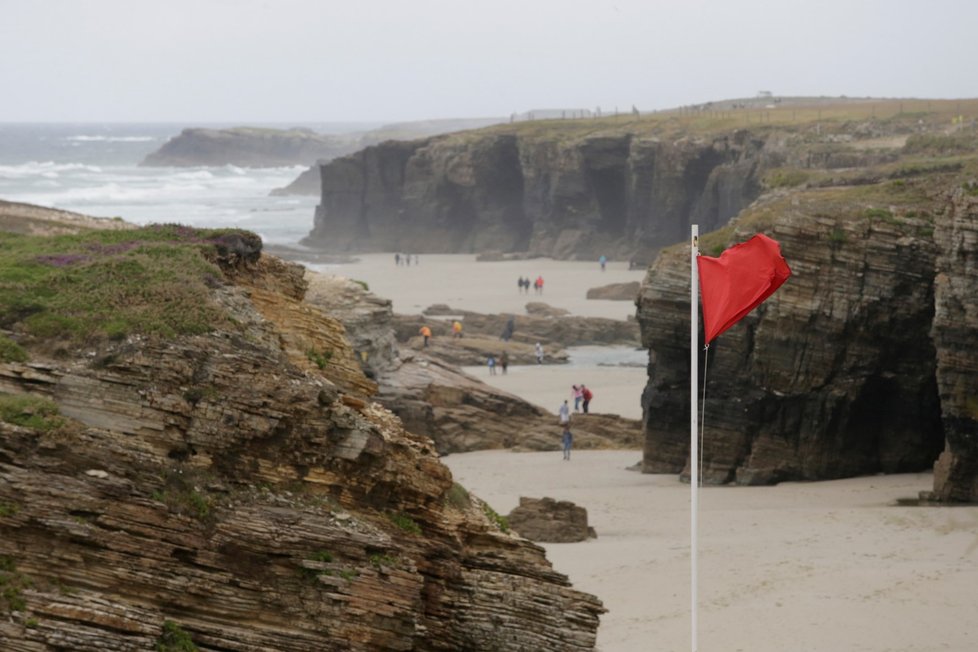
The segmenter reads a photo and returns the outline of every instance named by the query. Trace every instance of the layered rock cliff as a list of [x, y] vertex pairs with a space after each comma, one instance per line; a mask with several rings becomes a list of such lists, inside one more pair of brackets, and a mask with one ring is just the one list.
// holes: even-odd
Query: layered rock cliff
[[687, 120], [671, 115], [515, 124], [409, 142], [386, 142], [322, 165], [322, 197], [306, 244], [332, 251], [369, 250], [436, 252], [523, 252], [560, 258], [596, 258], [601, 255], [650, 261], [658, 249], [684, 239], [689, 224], [698, 223], [705, 231], [720, 227], [760, 195], [766, 185], [795, 185], [808, 177], [808, 170], [837, 170], [894, 161], [906, 135], [919, 127], [909, 115], [886, 120], [838, 121], [786, 121], [746, 125], [743, 113], [710, 120], [706, 117]]
[[[973, 401], [978, 392], [972, 353], [978, 334], [972, 307], [978, 300], [974, 285], [975, 201], [968, 189], [976, 170], [973, 160], [906, 161], [771, 194], [744, 212], [729, 227], [701, 237], [700, 252], [711, 256], [761, 230], [778, 241], [794, 275], [776, 294], [710, 346], [707, 376], [703, 473], [706, 482], [769, 483], [783, 480], [822, 479], [880, 472], [914, 471], [929, 468], [947, 443], [935, 476], [935, 493], [939, 498], [975, 500], [978, 456], [974, 447], [977, 432]], [[646, 438], [643, 468], [648, 472], [679, 472], [686, 466], [688, 453], [689, 281], [688, 247], [679, 246], [665, 250], [647, 274], [638, 304], [644, 344], [651, 350], [650, 379], [643, 396]]]
[[483, 133], [441, 137], [421, 141], [384, 143], [322, 165], [322, 199], [306, 244], [331, 250], [406, 250], [424, 252], [526, 251], [557, 257], [632, 256], [676, 241], [688, 213], [714, 227], [722, 224], [757, 196], [760, 151], [764, 143], [744, 131], [708, 139], [663, 140], [634, 133], [580, 136], [567, 141], [512, 133], [496, 128]]
[[[407, 432], [399, 419], [370, 399], [377, 385], [366, 377], [340, 323], [304, 299], [302, 269], [262, 256], [253, 238], [164, 229], [105, 240], [4, 241], [9, 252], [37, 259], [32, 274], [57, 265], [59, 284], [114, 270], [142, 279], [125, 297], [103, 292], [84, 301], [111, 302], [118, 327], [110, 331], [83, 321], [53, 295], [37, 296], [30, 305], [10, 294], [34, 281], [28, 275], [3, 280], [5, 309], [0, 340], [0, 581], [4, 585], [0, 639], [8, 650], [142, 650], [189, 639], [203, 650], [325, 650], [592, 649], [601, 606], [593, 597], [574, 591], [534, 544], [502, 530], [491, 510], [454, 483], [428, 438]], [[197, 281], [211, 290], [201, 307], [226, 317], [197, 333], [193, 322], [174, 324], [175, 332], [152, 334], [124, 330], [125, 324], [150, 324], [162, 291], [175, 306]], [[190, 252], [207, 258], [185, 281], [159, 288], [159, 263]]]

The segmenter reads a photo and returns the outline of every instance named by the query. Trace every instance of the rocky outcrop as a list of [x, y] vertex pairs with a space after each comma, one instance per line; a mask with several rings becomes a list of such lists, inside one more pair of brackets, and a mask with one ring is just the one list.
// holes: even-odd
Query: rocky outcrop
[[537, 542], [564, 543], [580, 542], [597, 536], [594, 529], [588, 526], [587, 510], [569, 501], [559, 501], [546, 497], [540, 499], [520, 497], [519, 505], [511, 511], [507, 518], [509, 526], [524, 537]]
[[[947, 175], [861, 187], [802, 191], [761, 203], [741, 215], [732, 227], [701, 238], [700, 251], [712, 255], [760, 230], [778, 241], [794, 275], [766, 302], [709, 347], [703, 471], [705, 482], [750, 484], [833, 478], [872, 473], [913, 471], [928, 468], [944, 445], [947, 408], [939, 392], [936, 372], [943, 345], [929, 337], [934, 319], [934, 266], [943, 245], [933, 237], [935, 223], [941, 224], [946, 205], [940, 189], [957, 182]], [[680, 472], [688, 455], [689, 274], [688, 249], [681, 246], [664, 251], [646, 276], [638, 306], [644, 343], [651, 351], [650, 379], [643, 396], [646, 438], [643, 469], [647, 472]]]
[[[504, 346], [508, 351], [514, 364], [536, 363], [534, 348], [537, 341], [545, 347], [545, 360], [549, 363], [566, 361], [567, 357], [562, 351], [564, 347], [594, 345], [639, 345], [640, 339], [638, 323], [633, 320], [621, 320], [553, 314], [553, 308], [536, 302], [527, 303], [527, 314], [485, 314], [453, 309], [447, 306], [430, 306], [423, 315], [395, 315], [395, 327], [398, 341], [416, 346], [419, 328], [426, 323], [433, 332], [432, 345], [439, 348], [439, 353], [459, 364], [482, 364], [487, 353], [499, 354]], [[456, 318], [463, 326], [463, 339], [451, 341], [451, 324]], [[511, 318], [515, 327], [508, 342], [502, 342], [500, 338]]]
[[978, 262], [975, 257], [978, 246], [978, 187], [973, 181], [956, 190], [948, 208], [936, 219], [934, 238], [940, 252], [936, 260], [935, 293], [935, 312], [931, 334], [937, 351], [936, 374], [946, 446], [934, 467], [935, 475], [933, 498], [943, 501], [959, 501], [978, 502], [978, 379], [978, 359], [975, 354], [975, 344], [978, 340]]
[[247, 127], [229, 129], [211, 129], [197, 128], [185, 129], [177, 136], [171, 139], [158, 150], [146, 156], [140, 165], [147, 166], [213, 166], [234, 165], [242, 167], [263, 167], [307, 165], [319, 160], [328, 160], [357, 150], [363, 144], [356, 138], [320, 134], [304, 129], [283, 130]]
[[586, 299], [605, 300], [614, 300], [635, 301], [638, 296], [641, 284], [638, 282], [612, 284], [588, 289], [586, 295]]
[[[306, 301], [302, 269], [263, 257], [251, 263], [243, 242], [219, 256], [226, 278], [210, 279], [215, 301], [234, 318], [213, 332], [164, 338], [133, 335], [50, 357], [14, 324], [5, 336], [20, 340], [30, 359], [0, 363], [0, 577], [4, 584], [0, 633], [5, 649], [24, 651], [76, 649], [144, 650], [186, 636], [203, 650], [323, 650], [593, 649], [601, 605], [595, 598], [573, 590], [533, 543], [500, 530], [476, 499], [463, 501], [429, 439], [406, 430], [399, 419], [370, 399], [377, 385], [365, 376], [341, 323]], [[45, 405], [55, 406], [64, 417], [45, 420]]]
[[[518, 450], [560, 450], [562, 430], [555, 414], [531, 404], [516, 396], [489, 386], [461, 372], [457, 367], [421, 353], [415, 354], [404, 353], [400, 365], [377, 376], [379, 384], [378, 401], [397, 415], [408, 430], [429, 436], [440, 454], [507, 448]], [[574, 420], [574, 443], [576, 448], [591, 449], [639, 448], [642, 441], [642, 427], [640, 422], [615, 415], [590, 414]]]

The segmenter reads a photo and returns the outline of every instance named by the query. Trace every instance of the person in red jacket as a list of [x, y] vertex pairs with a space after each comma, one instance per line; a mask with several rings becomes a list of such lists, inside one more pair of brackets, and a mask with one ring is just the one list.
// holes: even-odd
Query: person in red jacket
[[583, 413], [586, 414], [589, 412], [589, 403], [593, 397], [593, 393], [587, 387], [582, 384], [581, 386], [582, 394], [582, 400], [583, 398], [582, 407]]

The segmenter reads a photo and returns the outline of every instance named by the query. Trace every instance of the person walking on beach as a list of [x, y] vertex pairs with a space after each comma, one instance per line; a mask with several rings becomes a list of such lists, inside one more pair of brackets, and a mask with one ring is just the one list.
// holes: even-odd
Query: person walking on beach
[[565, 424], [563, 428], [562, 439], [563, 455], [563, 459], [568, 462], [571, 458], [571, 451], [573, 440], [573, 436], [569, 428], [569, 424]]
[[508, 365], [509, 363], [509, 359], [508, 352], [503, 351], [500, 357], [500, 364], [502, 371], [503, 375], [507, 374]]
[[582, 384], [581, 387], [583, 403], [582, 405], [583, 413], [588, 415], [589, 409], [589, 404], [593, 397], [593, 393], [586, 386]]
[[429, 339], [432, 335], [432, 331], [427, 325], [423, 325], [419, 330], [420, 335], [423, 337], [423, 348], [428, 348]]
[[563, 400], [565, 401], [560, 405], [558, 410], [559, 420], [560, 425], [566, 426], [570, 420], [570, 410], [569, 405], [567, 400]]
[[515, 329], [515, 320], [513, 316], [510, 316], [505, 326], [502, 334], [500, 339], [508, 342], [512, 336]]
[[496, 371], [495, 369], [496, 365], [496, 361], [494, 357], [490, 354], [487, 358], [487, 364], [489, 371], [489, 375], [496, 375]]
[[395, 262], [396, 266], [400, 266], [401, 261], [399, 253], [395, 253]]
[[581, 387], [577, 385], [572, 385], [572, 397], [574, 400], [574, 412], [580, 412], [580, 404], [582, 400], [583, 394]]
[[453, 322], [452, 328], [453, 338], [460, 339], [462, 338], [462, 324], [457, 320]]
[[605, 271], [607, 259], [605, 255], [601, 255], [599, 259], [599, 262], [602, 273], [603, 272]]
[[544, 285], [544, 281], [541, 274], [539, 275], [534, 283], [534, 286], [537, 294], [542, 294]]
[[518, 291], [521, 295], [523, 291], [524, 282], [524, 279], [521, 275], [518, 279]]
[[535, 343], [535, 353], [538, 364], [542, 364], [543, 360], [544, 354], [543, 348], [540, 342]]

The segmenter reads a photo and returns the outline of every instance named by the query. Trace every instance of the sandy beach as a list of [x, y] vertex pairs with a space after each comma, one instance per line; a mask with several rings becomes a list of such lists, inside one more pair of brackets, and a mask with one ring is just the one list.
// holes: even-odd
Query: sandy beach
[[[973, 651], [978, 648], [978, 623], [974, 619], [978, 589], [978, 507], [897, 506], [897, 501], [932, 487], [930, 474], [905, 474], [769, 487], [706, 487], [700, 494], [699, 649], [703, 652], [896, 652]], [[516, 453], [493, 451], [447, 456], [444, 460], [458, 481], [505, 515], [525, 496], [569, 500], [586, 508], [599, 538], [574, 544], [545, 544], [548, 559], [580, 589], [601, 597], [609, 612], [603, 616], [597, 642], [602, 652], [690, 651], [690, 584], [689, 487], [672, 475], [645, 475], [624, 469], [641, 459], [640, 451], [579, 451], [566, 463], [559, 453]]]
[[[932, 487], [931, 475], [920, 473], [768, 487], [706, 487], [700, 494], [699, 651], [704, 652], [973, 652], [978, 646], [978, 506], [936, 507], [898, 504]], [[673, 475], [644, 475], [627, 469], [642, 458], [637, 451], [576, 451], [568, 463], [557, 453], [478, 452], [444, 457], [456, 480], [506, 515], [525, 496], [570, 500], [587, 509], [599, 538], [582, 543], [545, 545], [549, 559], [577, 588], [597, 595], [607, 607], [597, 638], [602, 652], [690, 651], [690, 489]], [[547, 280], [545, 301], [578, 314], [612, 316], [594, 306], [610, 303], [621, 319], [635, 311], [629, 302], [596, 302], [583, 299], [586, 287], [641, 278], [642, 273], [623, 269], [624, 263], [612, 264], [603, 275], [595, 264], [548, 261], [475, 264], [473, 256], [422, 256], [420, 267], [395, 268], [391, 254], [376, 254], [334, 272], [367, 281], [376, 293], [393, 299], [396, 312], [415, 312], [435, 302], [477, 311], [521, 310], [528, 297], [516, 295], [516, 277], [541, 271]], [[490, 378], [485, 367], [470, 368], [469, 373], [554, 412], [574, 382], [585, 382], [595, 389], [594, 411], [641, 417], [639, 398], [645, 383], [645, 368], [601, 366], [602, 351], [584, 354], [587, 363], [516, 367]]]
[[[606, 271], [602, 272], [597, 262], [564, 261], [537, 259], [516, 261], [478, 262], [473, 254], [442, 255], [420, 255], [418, 264], [396, 266], [393, 253], [357, 255], [358, 262], [339, 265], [307, 265], [310, 269], [326, 274], [339, 275], [366, 282], [375, 294], [392, 300], [395, 312], [403, 314], [418, 314], [434, 303], [448, 304], [451, 308], [484, 313], [501, 313], [524, 314], [524, 306], [531, 301], [541, 301], [554, 307], [567, 309], [576, 315], [625, 319], [636, 312], [634, 304], [628, 301], [586, 300], [587, 289], [615, 283], [642, 281], [645, 270], [629, 270], [625, 261], [608, 262]], [[536, 279], [538, 275], [544, 278], [544, 293], [519, 294], [517, 284], [519, 276]]]

